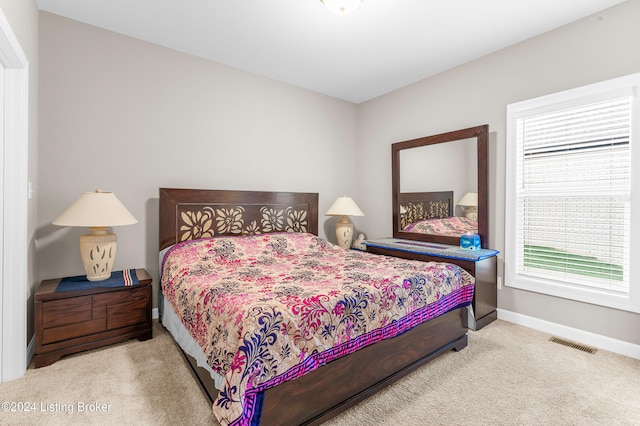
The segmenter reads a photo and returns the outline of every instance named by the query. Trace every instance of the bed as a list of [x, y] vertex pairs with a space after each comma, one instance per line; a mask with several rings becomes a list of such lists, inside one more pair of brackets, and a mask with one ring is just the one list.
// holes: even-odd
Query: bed
[[399, 193], [400, 231], [447, 237], [458, 237], [463, 234], [478, 232], [478, 225], [477, 221], [462, 217], [454, 216], [453, 191], [441, 191], [437, 192]]
[[[167, 317], [181, 320], [167, 327], [183, 352], [196, 378], [211, 401], [220, 424], [320, 424], [450, 349], [460, 350], [467, 345], [467, 307], [473, 295], [473, 278], [461, 269], [451, 265], [400, 260], [337, 247], [317, 237], [318, 194], [308, 193], [201, 190], [160, 188], [159, 232], [162, 255], [160, 307], [163, 325]], [[289, 314], [283, 311], [275, 315], [261, 315], [276, 309], [270, 304], [281, 297], [291, 313], [304, 311], [310, 301], [324, 305], [323, 315], [342, 319], [336, 324], [314, 319], [313, 326], [294, 331], [298, 325], [284, 320], [275, 328], [273, 318]], [[393, 287], [412, 295], [396, 303], [409, 313], [404, 317], [395, 317], [398, 306], [388, 305], [389, 311], [368, 311], [366, 316], [373, 326], [354, 316], [354, 306], [363, 303], [374, 306], [374, 300], [382, 300], [373, 287], [386, 290]], [[289, 286], [283, 291], [260, 285], [277, 286], [297, 275], [305, 277], [300, 282], [322, 281], [322, 286], [333, 286], [337, 276], [349, 275], [349, 284], [336, 285], [349, 290], [351, 296], [344, 296], [332, 287], [321, 296], [304, 297], [310, 289]], [[387, 263], [398, 270], [418, 268], [419, 281], [400, 277], [400, 285], [392, 285], [391, 275], [385, 280], [373, 280], [373, 267], [357, 269], [368, 262]], [[418, 295], [415, 288], [423, 286], [425, 267], [437, 275], [450, 274], [435, 293], [436, 302], [430, 302], [425, 292]], [[259, 304], [243, 311], [230, 301], [247, 297], [255, 289], [264, 295]], [[225, 327], [234, 320], [224, 320], [224, 315], [237, 313], [235, 322], [245, 327], [245, 319], [251, 317], [256, 329], [245, 329], [241, 334]], [[296, 268], [309, 264], [326, 272], [322, 279], [308, 278], [308, 272]], [[255, 270], [256, 264], [277, 266], [277, 279]], [[228, 339], [220, 346], [218, 341], [238, 333], [242, 350], [227, 349], [234, 339]], [[230, 278], [222, 267], [224, 263], [241, 272], [241, 278]], [[210, 273], [223, 277], [214, 288], [203, 276]], [[248, 351], [249, 346], [262, 348], [263, 358], [254, 357], [256, 350]], [[283, 273], [289, 260], [295, 265], [292, 273]], [[202, 307], [215, 297], [222, 305]], [[188, 272], [183, 260], [195, 259]], [[313, 247], [311, 258], [305, 257], [307, 247]], [[231, 288], [230, 294], [221, 294], [221, 287]], [[251, 280], [249, 290], [237, 290]], [[355, 289], [368, 296], [355, 298]], [[313, 336], [309, 329], [325, 330]], [[374, 283], [364, 291], [364, 282]], [[441, 292], [443, 287], [450, 287], [450, 293]], [[294, 337], [290, 342], [283, 340], [286, 336]], [[207, 365], [202, 365], [203, 352]]]

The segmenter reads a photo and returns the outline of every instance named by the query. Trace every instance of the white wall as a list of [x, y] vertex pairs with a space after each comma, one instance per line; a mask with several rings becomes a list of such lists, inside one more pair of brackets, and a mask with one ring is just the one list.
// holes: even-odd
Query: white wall
[[115, 228], [119, 241], [115, 269], [146, 267], [157, 283], [158, 217], [158, 187], [319, 192], [320, 236], [336, 239], [334, 234], [324, 232], [338, 219], [325, 217], [324, 213], [338, 196], [354, 194], [356, 186], [355, 171], [356, 105], [280, 83], [54, 15], [42, 12], [40, 16], [41, 69], [40, 78], [40, 170], [37, 254], [39, 279], [84, 274], [78, 250], [78, 238], [86, 229], [56, 227], [50, 223], [82, 193], [99, 188], [113, 192], [138, 220], [139, 224]]
[[[489, 124], [490, 247], [504, 252], [505, 166], [505, 148], [506, 104], [640, 71], [640, 55], [638, 51], [640, 36], [640, 1], [632, 0], [605, 11], [423, 81], [360, 105], [359, 113], [360, 131], [359, 138], [360, 166], [359, 189], [361, 209], [370, 213], [362, 220], [362, 228], [372, 238], [389, 236], [391, 232], [391, 205], [390, 144], [396, 142], [476, 125]], [[498, 306], [502, 309], [640, 345], [640, 315], [503, 287], [499, 294]], [[502, 275], [504, 257], [501, 253], [499, 274]]]

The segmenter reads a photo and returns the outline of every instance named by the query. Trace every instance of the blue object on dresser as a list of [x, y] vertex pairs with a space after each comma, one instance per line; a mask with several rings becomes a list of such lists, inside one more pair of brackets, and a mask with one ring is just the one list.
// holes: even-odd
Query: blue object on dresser
[[481, 249], [481, 242], [479, 234], [463, 234], [460, 238], [460, 248], [467, 250], [473, 250], [473, 251]]

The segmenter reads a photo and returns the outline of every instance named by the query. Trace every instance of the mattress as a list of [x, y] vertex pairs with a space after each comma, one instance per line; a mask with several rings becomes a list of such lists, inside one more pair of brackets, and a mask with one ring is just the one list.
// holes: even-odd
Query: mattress
[[202, 349], [187, 330], [179, 318], [175, 313], [170, 303], [164, 298], [163, 302], [162, 321], [163, 326], [168, 330], [182, 350], [196, 360], [198, 366], [207, 370], [214, 382], [215, 386], [218, 390], [222, 389], [224, 382], [224, 376], [217, 373], [207, 364], [206, 357]]
[[[224, 382], [224, 376], [217, 373], [207, 364], [206, 358], [202, 349], [191, 335], [175, 312], [171, 304], [162, 293], [159, 299], [159, 314], [162, 324], [165, 328], [173, 337], [175, 341], [184, 352], [196, 360], [197, 366], [206, 370], [210, 375], [214, 382], [216, 389], [220, 390]], [[171, 247], [167, 247], [159, 252], [159, 265], [163, 265], [163, 260], [166, 253]], [[159, 276], [162, 277], [162, 271], [160, 267]]]

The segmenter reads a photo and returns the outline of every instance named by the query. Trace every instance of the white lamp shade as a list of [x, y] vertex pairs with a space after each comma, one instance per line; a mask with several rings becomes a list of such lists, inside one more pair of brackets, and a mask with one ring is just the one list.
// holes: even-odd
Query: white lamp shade
[[54, 225], [63, 226], [86, 227], [108, 227], [128, 225], [137, 223], [137, 220], [132, 215], [117, 198], [113, 193], [96, 190], [96, 192], [86, 192], [72, 204], [59, 216], [52, 222]]
[[353, 12], [358, 8], [362, 1], [363, 0], [320, 0], [327, 8], [330, 12], [340, 15], [346, 15]]
[[327, 211], [324, 215], [331, 216], [364, 216], [364, 214], [354, 201], [349, 197], [344, 196], [338, 198]]
[[467, 192], [458, 203], [458, 205], [465, 207], [476, 206], [478, 205], [478, 194], [475, 192]]

